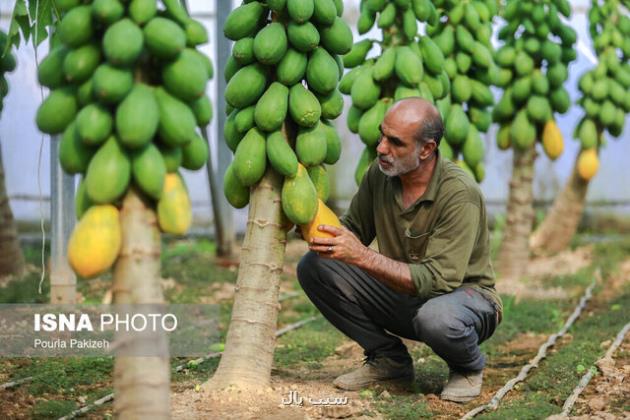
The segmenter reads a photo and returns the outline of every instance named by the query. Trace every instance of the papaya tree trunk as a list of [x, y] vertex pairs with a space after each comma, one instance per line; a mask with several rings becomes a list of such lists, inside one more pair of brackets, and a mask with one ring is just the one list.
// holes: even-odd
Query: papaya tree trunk
[[530, 239], [530, 248], [532, 253], [536, 255], [548, 255], [557, 253], [565, 249], [569, 245], [572, 238], [576, 231], [582, 215], [589, 182], [580, 177], [577, 170], [577, 162], [579, 158], [578, 153], [571, 175], [562, 192], [556, 198], [551, 209], [540, 226], [535, 230]]
[[0, 276], [9, 275], [19, 275], [23, 274], [25, 266], [24, 257], [20, 246], [17, 227], [11, 209], [5, 185], [5, 178], [2, 160], [2, 155], [0, 149]]
[[275, 333], [279, 308], [278, 300], [280, 275], [282, 271], [286, 240], [286, 233], [282, 227], [281, 189], [282, 178], [269, 167], [263, 178], [254, 188], [251, 195], [246, 235], [243, 243], [231, 319], [226, 339], [225, 349], [216, 373], [203, 387], [207, 390], [217, 390], [231, 386], [241, 389], [258, 389], [269, 385], [275, 344]]
[[532, 184], [534, 169], [535, 150], [533, 146], [524, 151], [514, 148], [513, 169], [510, 183], [506, 222], [497, 263], [497, 270], [501, 279], [518, 279], [525, 274], [529, 258], [529, 238], [532, 228], [534, 218], [533, 199], [533, 188]]
[[[157, 226], [157, 218], [155, 212], [134, 189], [130, 188], [124, 199], [121, 214], [122, 242], [121, 251], [115, 266], [112, 292], [114, 304], [159, 304], [164, 302], [160, 279], [160, 233]], [[142, 418], [161, 419], [170, 419], [170, 369], [168, 357], [150, 357], [118, 356], [115, 361], [114, 370], [114, 414], [117, 419], [138, 419]], [[119, 334], [116, 339], [130, 350], [146, 348], [145, 336], [137, 334]], [[149, 336], [153, 339], [152, 345], [160, 345], [164, 355], [168, 350], [166, 337]]]

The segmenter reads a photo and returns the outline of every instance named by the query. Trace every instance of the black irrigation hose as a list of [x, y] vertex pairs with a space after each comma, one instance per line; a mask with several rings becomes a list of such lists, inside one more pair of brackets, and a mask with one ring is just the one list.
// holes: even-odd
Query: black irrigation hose
[[[73, 411], [65, 416], [58, 419], [59, 420], [69, 420], [74, 418], [79, 415], [84, 414], [96, 407], [114, 400], [114, 393], [111, 393], [90, 404]], [[279, 337], [289, 332], [299, 328], [322, 317], [319, 314], [318, 316], [312, 316], [281, 328], [276, 331], [275, 336]], [[179, 365], [174, 368], [175, 373], [184, 369], [189, 363], [198, 364], [213, 358], [218, 358], [223, 352], [213, 352], [205, 356]]]
[[490, 401], [467, 412], [460, 420], [471, 419], [482, 412], [489, 409], [496, 410], [503, 397], [514, 388], [516, 384], [525, 380], [530, 370], [538, 366], [539, 362], [546, 357], [547, 350], [555, 344], [558, 338], [562, 337], [568, 330], [579, 316], [592, 296], [592, 291], [600, 277], [600, 272], [598, 268], [595, 274], [594, 278], [571, 315], [567, 320], [561, 330], [550, 336], [548, 339], [539, 349], [536, 357], [523, 367], [517, 376], [506, 383], [502, 388], [498, 390]]

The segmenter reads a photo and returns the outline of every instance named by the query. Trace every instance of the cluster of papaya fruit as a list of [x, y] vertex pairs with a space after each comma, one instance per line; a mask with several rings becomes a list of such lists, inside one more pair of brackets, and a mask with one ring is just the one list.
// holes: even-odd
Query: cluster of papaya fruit
[[[14, 55], [11, 51], [7, 51], [5, 55], [1, 56], [0, 61], [0, 113], [3, 108], [3, 103], [4, 97], [8, 94], [9, 88], [8, 82], [5, 77], [5, 73], [14, 71], [16, 67], [16, 59]], [[8, 38], [6, 33], [0, 30], [0, 53], [4, 51], [7, 46]]]
[[[354, 44], [351, 51], [343, 57], [344, 66], [351, 69], [341, 80], [339, 90], [344, 94], [351, 96], [352, 104], [347, 116], [348, 127], [351, 132], [358, 133], [365, 146], [355, 172], [355, 181], [359, 184], [369, 166], [376, 156], [376, 147], [381, 135], [380, 124], [393, 101], [408, 97], [422, 97], [432, 102], [448, 95], [450, 88], [450, 80], [444, 68], [444, 54], [430, 36], [418, 36], [418, 21], [437, 25], [439, 19], [437, 10], [431, 0], [398, 0], [389, 2], [384, 0], [362, 0], [360, 6], [361, 13], [358, 22], [358, 30], [360, 34], [366, 33], [376, 24], [382, 31], [382, 41], [374, 41], [366, 38]], [[366, 58], [375, 44], [380, 44], [380, 54], [375, 58]]]
[[267, 161], [275, 171], [284, 177], [282, 189], [282, 209], [287, 218], [296, 225], [305, 225], [312, 221], [329, 195], [329, 177], [324, 165], [336, 163], [341, 153], [341, 141], [335, 129], [328, 121], [339, 117], [343, 108], [343, 98], [337, 88], [343, 69], [340, 55], [349, 52], [352, 46], [352, 31], [342, 19], [343, 2], [339, 0], [267, 0], [266, 2], [246, 1], [230, 13], [224, 27], [224, 35], [235, 42], [225, 70], [227, 85], [225, 95], [229, 114], [224, 127], [225, 142], [234, 153], [234, 159], [227, 169], [224, 178], [224, 192], [229, 204], [240, 209], [249, 203], [251, 187], [261, 179], [267, 170]]
[[620, 136], [623, 131], [626, 114], [630, 112], [630, 31], [630, 17], [621, 13], [617, 2], [606, 0], [601, 3], [593, 0], [589, 13], [589, 26], [598, 60], [596, 67], [584, 73], [579, 80], [578, 86], [582, 95], [578, 102], [584, 110], [585, 115], [576, 126], [574, 136], [581, 142], [581, 150], [577, 166], [578, 172], [583, 179], [590, 180], [596, 173], [599, 167], [598, 150], [604, 138], [603, 134], [605, 129], [614, 137]]
[[509, 72], [500, 70], [494, 63], [491, 40], [493, 19], [497, 13], [497, 3], [493, 0], [473, 0], [466, 2], [451, 0], [440, 1], [440, 6], [447, 10], [446, 18], [437, 25], [428, 27], [426, 32], [433, 37], [445, 56], [444, 68], [451, 82], [451, 91], [449, 96], [436, 102], [445, 121], [445, 140], [440, 145], [443, 156], [456, 161], [461, 167], [479, 182], [485, 178], [485, 169], [483, 161], [485, 149], [480, 133], [488, 130], [492, 121], [491, 114], [488, 108], [494, 104], [494, 98], [489, 86], [505, 83]]
[[506, 43], [495, 53], [495, 60], [505, 74], [500, 85], [504, 90], [503, 96], [493, 110], [493, 119], [501, 125], [496, 138], [499, 148], [504, 150], [512, 146], [520, 150], [526, 150], [532, 147], [538, 139], [542, 140], [544, 150], [551, 159], [556, 159], [564, 149], [562, 136], [554, 121], [553, 112], [564, 113], [570, 108], [570, 97], [563, 84], [568, 78], [567, 65], [577, 57], [574, 47], [576, 40], [576, 32], [561, 21], [560, 14], [568, 18], [572, 12], [568, 0], [547, 0], [536, 2], [525, 0], [508, 0], [504, 12], [507, 23], [499, 32], [498, 37]]
[[198, 127], [206, 127], [212, 116], [211, 103], [205, 92], [207, 82], [213, 73], [212, 62], [195, 47], [208, 41], [208, 34], [201, 23], [190, 18], [178, 0], [162, 0], [163, 10], [158, 7], [157, 0], [133, 0], [124, 3], [117, 0], [94, 0], [90, 5], [74, 0], [60, 0], [56, 2], [63, 14], [56, 26], [49, 55], [44, 58], [38, 68], [38, 81], [51, 90], [37, 111], [36, 122], [41, 131], [52, 135], [62, 134], [59, 149], [60, 165], [67, 173], [83, 175], [76, 197], [77, 224], [70, 240], [68, 253], [71, 266], [80, 276], [89, 277], [107, 270], [117, 258], [120, 233], [117, 205], [132, 184], [156, 205], [159, 226], [163, 232], [182, 234], [189, 228], [192, 218], [190, 200], [183, 180], [178, 173], [178, 167], [194, 170], [201, 168], [208, 158], [208, 144], [199, 134]]

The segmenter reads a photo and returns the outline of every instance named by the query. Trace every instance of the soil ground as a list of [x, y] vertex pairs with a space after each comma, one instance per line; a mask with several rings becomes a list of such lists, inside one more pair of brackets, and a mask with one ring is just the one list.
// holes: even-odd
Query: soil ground
[[[486, 402], [532, 358], [549, 335], [559, 330], [599, 268], [602, 281], [596, 288], [594, 297], [569, 333], [552, 348], [548, 355], [526, 380], [507, 395], [496, 412], [483, 413], [477, 418], [543, 418], [560, 412], [563, 402], [577, 384], [584, 371], [605, 353], [607, 346], [630, 316], [630, 237], [619, 241], [580, 247], [555, 257], [532, 261], [527, 278], [520, 284], [500, 285], [505, 308], [503, 321], [492, 338], [481, 345], [488, 358], [482, 396], [474, 402], [459, 404], [442, 401], [438, 397], [448, 374], [447, 365], [422, 343], [406, 342], [415, 361], [416, 379], [410, 390], [388, 389], [378, 386], [359, 392], [340, 391], [331, 385], [335, 377], [359, 366], [363, 357], [361, 349], [338, 332], [321, 318], [278, 338], [270, 386], [253, 393], [230, 391], [207, 393], [199, 388], [215, 371], [219, 359], [213, 359], [172, 374], [172, 414], [174, 418], [249, 419], [367, 418], [377, 419], [458, 418], [474, 407]], [[1, 418], [58, 418], [111, 392], [111, 358], [84, 358], [28, 359], [0, 359], [0, 383], [28, 376], [35, 377], [31, 382], [0, 392]], [[219, 324], [223, 338], [228, 325], [237, 267], [233, 262], [213, 258], [214, 244], [206, 240], [173, 240], [164, 245], [162, 283], [168, 300], [177, 303], [217, 303], [221, 309]], [[626, 418], [629, 411], [630, 337], [626, 339], [611, 361], [607, 361], [583, 393], [571, 414], [582, 418]], [[303, 242], [294, 240], [287, 245], [286, 262], [281, 282], [281, 295], [298, 295], [283, 301], [278, 323], [279, 327], [319, 313], [301, 292], [295, 277], [295, 264], [307, 249]], [[25, 250], [33, 269], [23, 280], [6, 282], [0, 290], [0, 302], [47, 302], [47, 295], [38, 295], [38, 249]], [[109, 276], [80, 284], [79, 291], [84, 302], [100, 302], [108, 300]], [[112, 403], [90, 410], [83, 418], [107, 418], [112, 416]], [[173, 359], [172, 366], [184, 363], [186, 359]]]

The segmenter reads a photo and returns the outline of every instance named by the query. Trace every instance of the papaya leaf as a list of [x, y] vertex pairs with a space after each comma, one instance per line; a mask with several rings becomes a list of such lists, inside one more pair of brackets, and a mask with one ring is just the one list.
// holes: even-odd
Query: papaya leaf
[[13, 10], [9, 29], [7, 42], [3, 50], [2, 55], [3, 57], [11, 48], [11, 46], [19, 47], [21, 39], [20, 30], [26, 42], [30, 36], [30, 29], [31, 29], [28, 11], [25, 0], [16, 0], [16, 2]]
[[55, 12], [53, 4], [53, 0], [29, 0], [29, 12], [32, 23], [32, 35], [35, 46], [39, 45], [49, 36], [48, 27], [52, 26], [55, 19], [53, 15]]

